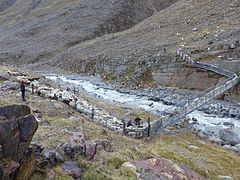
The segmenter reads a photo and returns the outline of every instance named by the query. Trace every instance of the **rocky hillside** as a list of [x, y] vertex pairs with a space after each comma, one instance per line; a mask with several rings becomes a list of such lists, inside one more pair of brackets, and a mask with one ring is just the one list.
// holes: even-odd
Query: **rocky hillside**
[[[217, 47], [223, 44], [230, 45], [238, 40], [239, 36], [239, 1], [232, 2], [232, 0], [220, 2], [216, 0], [197, 1], [181, 0], [170, 7], [160, 12], [148, 19], [140, 23], [127, 31], [106, 36], [80, 44], [68, 49], [54, 58], [51, 62], [55, 60], [54, 64], [63, 67], [81, 72], [104, 73], [114, 79], [119, 78], [126, 79], [132, 82], [132, 80], [141, 79], [146, 76], [148, 80], [157, 79], [158, 82], [164, 80], [156, 67], [163, 67], [172, 63], [175, 59], [174, 54], [175, 50], [179, 48], [196, 49], [201, 49], [204, 47]], [[172, 71], [186, 71], [181, 67]], [[165, 73], [166, 76], [172, 75]], [[166, 53], [163, 52], [166, 47]], [[156, 73], [160, 74], [156, 77]]]
[[[193, 68], [174, 54], [179, 49], [200, 61], [207, 61], [236, 73], [240, 73], [240, 0], [70, 0], [0, 0], [0, 179], [79, 179], [87, 180], [92, 179], [120, 180], [131, 179], [174, 179], [198, 180], [209, 179], [217, 180], [224, 179], [240, 179], [239, 169], [240, 165], [240, 151], [239, 118], [240, 96], [234, 97], [235, 103], [228, 101], [232, 97], [223, 95], [221, 98], [227, 101], [213, 101], [200, 109], [194, 116], [185, 117], [184, 121], [167, 128], [159, 135], [147, 138], [137, 139], [126, 137], [125, 124], [129, 123], [137, 130], [142, 128], [136, 123], [130, 123], [138, 116], [143, 119], [151, 118], [149, 122], [165, 116], [170, 117], [178, 112], [178, 108], [201, 90], [213, 86], [224, 78], [219, 75]], [[126, 89], [105, 84], [99, 80], [93, 83], [85, 82], [81, 85], [76, 83], [65, 83], [75, 81], [79, 83], [82, 79], [75, 79], [74, 75], [62, 83], [59, 75], [68, 76], [62, 71], [99, 76], [104, 80], [124, 87], [128, 86], [134, 89]], [[55, 82], [36, 73], [37, 70], [46, 72], [56, 71]], [[22, 101], [19, 83], [26, 82], [26, 101]], [[159, 111], [154, 115], [144, 110], [160, 109], [167, 104], [166, 112]], [[122, 98], [137, 105], [132, 107], [115, 100]], [[98, 96], [97, 90], [107, 97], [112, 96], [113, 101], [106, 101]], [[141, 132], [130, 132], [133, 136], [138, 137]], [[240, 90], [238, 86], [234, 93], [239, 95]], [[88, 91], [82, 88], [89, 85]], [[203, 131], [196, 129], [198, 124]], [[144, 107], [137, 102], [144, 102]], [[170, 86], [174, 87], [162, 87], [157, 85]], [[148, 122], [142, 121], [141, 126]], [[114, 95], [117, 90], [121, 93]], [[110, 93], [106, 93], [109, 88]]]
[[[36, 64], [32, 66], [41, 70], [49, 65], [76, 72], [95, 75], [99, 73], [103, 79], [124, 85], [132, 86], [153, 85], [157, 84], [194, 89], [204, 89], [217, 83], [222, 78], [205, 72], [199, 72], [183, 65], [182, 62], [176, 61], [175, 50], [181, 48], [188, 52], [192, 53], [195, 58], [202, 60], [212, 60], [220, 66], [227, 66], [231, 70], [239, 71], [239, 56], [239, 27], [240, 5], [238, 0], [228, 0], [220, 2], [216, 0], [174, 0], [168, 1], [146, 0], [116, 1], [84, 0], [80, 1], [76, 0], [70, 2], [57, 0], [49, 2], [42, 0], [31, 1], [21, 0], [9, 2], [2, 0], [0, 5], [2, 10], [0, 24], [0, 47], [0, 59], [5, 62], [23, 64]], [[192, 83], [195, 79], [201, 79], [201, 81]]]
[[[224, 1], [220, 2], [216, 0], [197, 1], [195, 0], [181, 0], [140, 23], [129, 30], [105, 36], [76, 45], [59, 54], [50, 60], [50, 64], [59, 66], [66, 69], [84, 73], [101, 74], [104, 78], [133, 84], [137, 85], [143, 83], [154, 81], [165, 85], [203, 89], [215, 84], [220, 78], [211, 78], [212, 76], [206, 72], [198, 73], [190, 68], [183, 66], [181, 62], [175, 62], [176, 59], [174, 55], [176, 49], [182, 48], [188, 51], [198, 53], [205, 52], [205, 57], [200, 60], [209, 60], [207, 57], [216, 51], [220, 51], [223, 55], [236, 53], [235, 57], [228, 57], [224, 60], [237, 60], [239, 57], [239, 7], [239, 1]], [[188, 80], [201, 79], [207, 84], [202, 87], [202, 83], [196, 84], [190, 84]], [[219, 59], [216, 53], [210, 60], [223, 60], [225, 59]], [[239, 64], [239, 60], [235, 63]]]
[[[216, 138], [208, 139], [196, 137], [196, 131], [193, 131], [190, 124], [181, 125], [180, 129], [174, 127], [158, 136], [155, 136], [149, 139], [137, 139], [129, 138], [89, 121], [86, 115], [80, 113], [73, 108], [64, 103], [46, 97], [37, 93], [31, 94], [31, 86], [26, 87], [26, 101], [22, 102], [19, 90], [19, 80], [11, 73], [7, 67], [0, 66], [1, 81], [0, 82], [0, 117], [0, 134], [6, 132], [0, 142], [3, 146], [0, 150], [0, 175], [10, 176], [19, 170], [19, 174], [24, 180], [31, 175], [30, 180], [43, 179], [76, 179], [91, 180], [89, 179], [123, 180], [127, 179], [134, 180], [141, 178], [146, 180], [159, 179], [169, 179], [170, 176], [174, 180], [184, 179], [189, 180], [198, 180], [209, 179], [213, 180], [228, 179], [232, 179], [236, 180], [240, 178], [239, 169], [240, 163], [239, 154], [240, 150], [238, 146], [223, 145], [225, 149], [215, 144], [221, 144], [226, 142]], [[32, 119], [26, 120], [26, 117], [22, 118], [10, 120], [13, 114], [17, 116], [23, 116], [29, 113], [31, 107], [32, 114], [27, 117], [35, 117], [38, 122], [38, 128], [30, 144], [31, 151], [25, 154], [29, 158], [30, 152], [34, 153], [35, 158], [26, 159], [27, 164], [20, 163], [14, 158], [9, 160], [9, 153], [14, 154], [22, 154], [24, 148], [28, 146], [31, 138], [37, 127], [32, 125]], [[10, 117], [5, 109], [11, 107], [10, 104], [18, 104], [21, 106], [13, 106], [27, 108], [23, 104], [28, 104], [26, 114], [16, 114], [17, 110], [12, 111]], [[38, 80], [40, 84], [46, 88], [50, 86], [48, 81], [39, 76]], [[233, 133], [222, 133], [225, 140], [231, 139]], [[32, 79], [33, 74], [27, 74], [23, 77]], [[120, 106], [111, 105], [111, 108], [117, 109]], [[239, 136], [235, 135], [234, 138], [239, 143]], [[12, 148], [10, 151], [6, 151], [10, 144]], [[18, 121], [20, 126], [10, 126], [10, 124], [17, 125]], [[233, 152], [226, 150], [232, 148]], [[55, 87], [54, 82], [50, 85]], [[95, 99], [94, 103], [99, 103]]]
[[167, 7], [177, 0], [172, 0], [168, 1], [164, 0], [159, 1], [155, 0], [148, 1], [146, 0], [133, 0], [129, 1], [125, 0], [74, 0], [70, 2], [66, 0], [56, 0], [52, 1], [42, 0], [18, 0], [14, 1], [0, 0], [0, 40], [1, 44], [0, 57], [1, 61], [24, 64], [25, 63], [32, 63], [49, 59], [56, 54], [75, 45], [87, 40], [106, 34], [122, 31], [130, 28], [139, 22], [147, 18], [163, 8]]

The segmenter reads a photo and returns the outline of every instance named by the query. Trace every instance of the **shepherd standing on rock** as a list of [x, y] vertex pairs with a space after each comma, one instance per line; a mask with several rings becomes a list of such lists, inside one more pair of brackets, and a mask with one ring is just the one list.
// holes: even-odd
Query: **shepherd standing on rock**
[[25, 96], [25, 85], [23, 81], [21, 81], [20, 87], [22, 95], [22, 100], [25, 101], [26, 101]]

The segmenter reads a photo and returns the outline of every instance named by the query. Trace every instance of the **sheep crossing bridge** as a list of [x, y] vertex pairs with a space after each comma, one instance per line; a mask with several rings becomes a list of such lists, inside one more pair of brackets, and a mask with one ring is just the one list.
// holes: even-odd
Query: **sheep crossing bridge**
[[219, 68], [213, 65], [206, 63], [199, 62], [194, 60], [189, 56], [181, 51], [176, 51], [176, 52], [181, 58], [194, 67], [205, 70], [213, 72], [224, 76], [228, 78], [227, 79], [217, 84], [217, 85], [205, 90], [199, 94], [195, 96], [183, 106], [179, 108], [173, 112], [169, 115], [163, 118], [150, 123], [150, 121], [148, 122], [148, 126], [141, 128], [124, 128], [123, 130], [125, 134], [132, 133], [138, 133], [144, 136], [151, 136], [157, 134], [167, 127], [175, 124], [183, 120], [186, 115], [192, 112], [208, 102], [232, 88], [239, 83], [240, 79], [237, 74], [232, 73], [224, 69]]

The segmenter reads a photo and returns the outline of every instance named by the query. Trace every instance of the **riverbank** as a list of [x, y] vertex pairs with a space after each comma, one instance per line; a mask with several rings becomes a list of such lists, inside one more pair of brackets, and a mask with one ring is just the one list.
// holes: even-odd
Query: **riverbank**
[[[46, 150], [56, 149], [61, 150], [61, 146], [66, 142], [71, 135], [72, 134], [68, 132], [79, 131], [79, 127], [82, 127], [87, 136], [91, 139], [97, 141], [107, 140], [111, 142], [111, 154], [114, 153], [113, 157], [106, 158], [104, 151], [98, 151], [96, 159], [92, 161], [87, 161], [81, 158], [79, 160], [79, 166], [84, 167], [83, 178], [95, 176], [101, 178], [110, 179], [114, 178], [120, 180], [128, 177], [129, 170], [125, 171], [121, 166], [124, 162], [147, 159], [150, 157], [160, 157], [170, 159], [175, 162], [185, 163], [192, 169], [209, 179], [222, 179], [219, 177], [229, 176], [235, 179], [239, 179], [239, 156], [237, 156], [231, 152], [225, 150], [219, 146], [214, 145], [207, 141], [200, 139], [193, 133], [189, 129], [184, 131], [172, 128], [168, 133], [159, 135], [148, 140], [147, 139], [137, 140], [127, 138], [103, 127], [96, 125], [95, 123], [89, 122], [76, 111], [70, 107], [63, 103], [37, 96], [37, 95], [32, 96], [30, 90], [27, 91], [27, 102], [22, 102], [18, 88], [18, 84], [15, 83], [15, 90], [8, 86], [6, 90], [2, 91], [0, 98], [1, 98], [1, 105], [12, 103], [27, 103], [34, 111], [40, 122], [39, 128], [34, 138], [34, 142], [38, 144], [42, 144]], [[57, 85], [51, 81], [43, 78], [38, 81], [47, 82], [46, 86], [55, 86], [57, 89]], [[54, 172], [59, 176], [65, 176], [63, 172], [59, 173], [59, 166], [54, 169]], [[121, 106], [116, 103], [104, 105], [107, 109], [112, 106]], [[101, 173], [96, 170], [96, 166], [101, 167]], [[135, 175], [131, 174], [132, 179], [136, 179]], [[146, 98], [140, 95], [137, 96], [141, 101], [141, 97]], [[101, 103], [104, 104], [108, 101], [102, 100]], [[120, 164], [120, 168], [114, 165], [119, 163]], [[42, 175], [37, 174], [33, 177], [38, 177]], [[99, 99], [95, 99], [96, 103], [98, 103]], [[131, 96], [132, 92], [126, 94]], [[228, 160], [226, 165], [226, 158], [230, 159]], [[109, 90], [112, 88], [106, 88]], [[116, 88], [111, 89], [116, 90]]]

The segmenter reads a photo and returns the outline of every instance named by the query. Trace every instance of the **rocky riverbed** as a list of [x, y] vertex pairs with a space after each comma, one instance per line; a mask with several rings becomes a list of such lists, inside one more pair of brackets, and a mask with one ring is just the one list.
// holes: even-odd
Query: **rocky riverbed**
[[[58, 84], [63, 87], [72, 89], [74, 88], [79, 91], [87, 94], [97, 99], [106, 103], [113, 104], [121, 104], [129, 106], [133, 108], [140, 109], [147, 111], [154, 114], [160, 115], [164, 115], [169, 113], [178, 107], [183, 105], [199, 92], [193, 91], [191, 92], [186, 90], [184, 91], [173, 88], [169, 88], [163, 87], [143, 89], [139, 90], [121, 89], [109, 85], [101, 81], [95, 77], [90, 77], [74, 75], [54, 74], [45, 74], [46, 77], [52, 80]], [[197, 110], [188, 115], [188, 117], [196, 121], [190, 121], [196, 129], [206, 135], [219, 137], [219, 130], [231, 128], [236, 133], [240, 134], [240, 104], [233, 103], [220, 100], [214, 100], [209, 103], [203, 106]]]
[[[85, 84], [89, 83], [87, 87], [95, 86], [90, 91], [84, 90], [80, 85], [68, 84], [59, 80], [54, 82], [48, 79], [43, 78], [34, 80], [27, 75], [15, 72], [10, 72], [5, 76], [9, 79], [0, 83], [1, 89], [0, 95], [2, 104], [8, 104], [11, 102], [17, 102], [21, 103], [18, 82], [23, 79], [27, 84], [30, 78], [36, 86], [36, 93], [31, 95], [31, 85], [26, 85], [27, 95], [27, 104], [32, 107], [32, 110], [39, 124], [39, 128], [33, 140], [35, 144], [41, 144], [44, 148], [42, 157], [45, 163], [45, 156], [51, 165], [58, 165], [44, 174], [44, 176], [51, 177], [60, 175], [58, 170], [61, 169], [61, 172], [68, 172], [69, 168], [75, 172], [76, 169], [78, 173], [69, 174], [74, 177], [78, 176], [83, 167], [82, 177], [88, 176], [88, 170], [84, 169], [84, 162], [69, 161], [68, 157], [64, 157], [66, 161], [63, 165], [59, 165], [58, 161], [63, 161], [59, 157], [58, 151], [64, 154], [65, 150], [69, 151], [69, 145], [64, 143], [71, 141], [72, 136], [76, 133], [81, 132], [81, 126], [92, 142], [111, 142], [113, 150], [112, 154], [116, 154], [108, 161], [119, 160], [123, 162], [129, 161], [129, 165], [137, 170], [137, 176], [144, 176], [145, 171], [141, 172], [142, 165], [157, 161], [166, 162], [156, 157], [163, 157], [171, 160], [175, 153], [173, 162], [180, 157], [179, 162], [186, 163], [182, 158], [186, 150], [186, 158], [193, 160], [194, 167], [207, 167], [205, 161], [199, 165], [199, 157], [206, 158], [208, 164], [210, 158], [215, 158], [213, 162], [217, 162], [218, 166], [220, 161], [225, 162], [225, 155], [237, 157], [238, 156], [206, 141], [195, 136], [195, 132], [189, 131], [181, 124], [170, 128], [159, 136], [155, 136], [150, 139], [135, 140], [118, 134], [94, 123], [90, 122], [84, 120], [85, 114], [78, 113], [78, 109], [74, 108], [72, 102], [63, 102], [73, 95], [78, 96], [79, 100], [87, 107], [88, 105], [92, 106], [91, 102], [106, 104], [103, 108], [108, 107], [105, 109], [95, 109], [98, 115], [100, 120], [106, 119], [108, 122], [118, 121], [118, 118], [114, 118], [109, 107], [119, 108], [123, 107], [131, 111], [140, 107], [136, 106], [144, 101], [159, 103], [166, 109], [170, 107], [174, 110], [177, 106], [173, 104], [168, 105], [159, 98], [161, 96], [171, 99], [171, 94], [176, 97], [190, 97], [196, 93], [186, 93], [187, 91], [170, 88], [159, 87], [159, 96], [155, 96], [156, 91], [150, 88], [139, 90], [122, 90], [104, 83], [93, 77], [87, 77], [68, 75], [62, 74], [65, 78], [71, 76], [72, 80], [80, 81]], [[209, 140], [224, 146], [224, 148], [228, 149], [237, 153], [239, 152], [239, 145], [235, 145], [239, 140], [239, 136], [231, 130], [225, 130], [218, 134], [222, 137], [209, 139]], [[215, 177], [210, 179], [232, 175], [231, 177], [238, 177], [238, 173], [230, 173], [239, 167], [237, 162], [239, 158], [233, 158], [236, 162], [232, 162], [231, 169], [226, 166], [225, 171], [218, 171], [217, 174], [210, 173], [205, 175], [206, 170], [199, 170], [200, 174], [208, 177]], [[108, 159], [102, 159], [101, 154], [107, 152], [101, 152], [101, 146], [93, 160], [87, 162], [92, 165], [91, 170], [88, 168], [92, 173], [96, 169], [94, 163], [103, 162], [107, 164]], [[196, 111], [196, 113], [190, 121], [202, 127], [199, 118], [206, 115], [211, 119], [212, 114], [206, 114], [202, 111]], [[143, 152], [144, 156], [140, 155], [139, 159], [144, 160], [139, 162], [134, 158], [128, 156], [129, 152], [138, 153]], [[52, 99], [53, 93], [61, 93], [62, 97], [57, 101]], [[127, 108], [130, 101], [137, 101], [132, 108]], [[158, 113], [151, 110], [150, 117]], [[85, 95], [85, 100], [81, 100], [80, 94]], [[84, 155], [80, 161], [87, 161]], [[73, 86], [78, 93], [73, 94]], [[147, 111], [143, 105], [141, 112]], [[168, 113], [166, 110], [160, 111], [160, 113]], [[114, 92], [114, 98], [110, 97], [112, 92]], [[158, 167], [153, 166], [154, 173]], [[199, 112], [204, 114], [198, 118]], [[154, 159], [150, 161], [144, 161], [150, 158]], [[109, 95], [109, 99], [103, 98]], [[226, 126], [232, 126], [229, 122]], [[119, 150], [120, 146], [125, 150]], [[216, 154], [213, 156], [207, 157], [211, 154]], [[96, 93], [97, 89], [102, 91]], [[59, 159], [56, 163], [54, 159]], [[186, 173], [191, 171], [186, 169]], [[126, 148], [129, 149], [126, 154]], [[236, 121], [232, 117], [231, 120]], [[126, 159], [126, 161], [122, 161], [122, 159]], [[107, 118], [112, 116], [112, 119]], [[153, 142], [154, 145], [149, 145]], [[110, 156], [108, 152], [107, 156]]]

